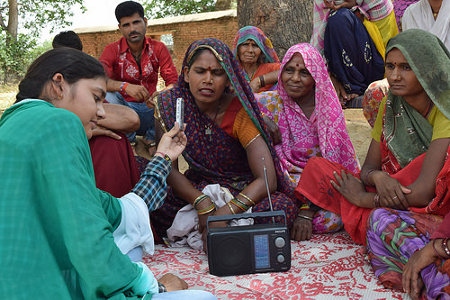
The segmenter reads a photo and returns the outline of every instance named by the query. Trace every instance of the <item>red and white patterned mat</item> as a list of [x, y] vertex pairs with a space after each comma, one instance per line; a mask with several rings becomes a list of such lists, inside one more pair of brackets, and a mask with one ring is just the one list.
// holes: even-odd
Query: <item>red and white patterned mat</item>
[[291, 241], [291, 248], [292, 254], [291, 269], [287, 272], [277, 272], [235, 276], [219, 277], [209, 274], [207, 257], [205, 253], [187, 247], [183, 248], [168, 248], [163, 245], [156, 245], [155, 255], [145, 257], [144, 261], [158, 277], [168, 272], [174, 273], [182, 278], [188, 283], [190, 288], [208, 290], [220, 299], [252, 300], [259, 299], [378, 299], [410, 299], [406, 294], [399, 293], [383, 288], [378, 282], [365, 258], [365, 252], [364, 247], [355, 245], [344, 231], [334, 234], [314, 235], [310, 241], [298, 242]]

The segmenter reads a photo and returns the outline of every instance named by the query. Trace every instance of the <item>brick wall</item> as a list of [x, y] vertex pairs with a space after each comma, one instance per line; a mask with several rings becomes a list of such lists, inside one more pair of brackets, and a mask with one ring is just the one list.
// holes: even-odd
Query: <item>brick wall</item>
[[[147, 35], [159, 40], [162, 34], [171, 34], [173, 40], [172, 57], [177, 70], [180, 71], [185, 52], [188, 46], [195, 40], [207, 37], [214, 37], [222, 40], [232, 48], [234, 37], [238, 29], [238, 23], [236, 14], [236, 10], [223, 11], [176, 17], [152, 20], [148, 21]], [[119, 39], [121, 35], [117, 27], [99, 27], [95, 28], [86, 28], [75, 30], [79, 35], [83, 43], [83, 50], [87, 53], [98, 58], [106, 45]]]

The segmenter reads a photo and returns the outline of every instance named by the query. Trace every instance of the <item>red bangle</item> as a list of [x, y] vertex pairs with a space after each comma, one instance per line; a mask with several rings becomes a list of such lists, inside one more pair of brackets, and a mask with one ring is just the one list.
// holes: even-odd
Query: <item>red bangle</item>
[[129, 84], [128, 82], [122, 82], [122, 84], [120, 86], [120, 92], [126, 93], [126, 89]]

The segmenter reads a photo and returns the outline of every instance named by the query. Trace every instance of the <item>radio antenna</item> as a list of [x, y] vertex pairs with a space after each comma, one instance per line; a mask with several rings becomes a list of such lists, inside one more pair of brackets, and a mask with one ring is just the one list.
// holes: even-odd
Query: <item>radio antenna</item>
[[[265, 184], [268, 198], [268, 200], [271, 212], [273, 212], [273, 206], [270, 192], [267, 175], [267, 169], [265, 165], [265, 159], [266, 158], [262, 157], [263, 164], [263, 168]], [[272, 222], [275, 223], [275, 219], [276, 218], [272, 217]]]

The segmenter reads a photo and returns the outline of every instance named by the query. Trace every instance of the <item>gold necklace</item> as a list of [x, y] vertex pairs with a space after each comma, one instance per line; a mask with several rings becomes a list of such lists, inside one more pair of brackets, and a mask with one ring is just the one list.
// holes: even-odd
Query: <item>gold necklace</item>
[[436, 12], [432, 10], [433, 15], [434, 19], [436, 19], [438, 15], [439, 11], [439, 10]]

